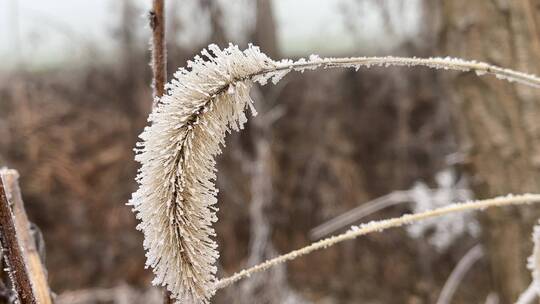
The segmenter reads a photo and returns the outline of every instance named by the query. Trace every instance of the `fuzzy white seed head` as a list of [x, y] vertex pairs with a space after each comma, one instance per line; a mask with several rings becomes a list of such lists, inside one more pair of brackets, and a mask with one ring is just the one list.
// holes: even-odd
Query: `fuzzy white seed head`
[[252, 107], [252, 101], [249, 95], [251, 84], [250, 75], [274, 67], [274, 62], [252, 45], [243, 51], [232, 45], [223, 50], [212, 44], [184, 68], [175, 73], [175, 78], [167, 86], [167, 94], [160, 99], [158, 105], [150, 116], [151, 125], [142, 132], [136, 151], [136, 159], [141, 165], [137, 178], [139, 185], [130, 202], [140, 222], [137, 228], [143, 232], [148, 267], [152, 268], [155, 274], [154, 284], [165, 286], [180, 303], [207, 303], [215, 291], [216, 260], [219, 256], [214, 238], [215, 234], [212, 224], [217, 220], [215, 207], [217, 190], [215, 186], [216, 173], [214, 157], [220, 153], [227, 132], [241, 129], [247, 119], [243, 111], [248, 107]]

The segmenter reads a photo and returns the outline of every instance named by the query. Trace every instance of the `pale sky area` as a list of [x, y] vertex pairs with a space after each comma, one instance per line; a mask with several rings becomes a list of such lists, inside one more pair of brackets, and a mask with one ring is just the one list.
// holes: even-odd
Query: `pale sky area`
[[[8, 67], [18, 60], [23, 60], [28, 65], [52, 65], [71, 60], [92, 60], [96, 58], [111, 57], [115, 48], [113, 33], [118, 24], [120, 1], [110, 0], [52, 0], [48, 1], [22, 0], [0, 0], [0, 59], [2, 63], [0, 69]], [[363, 41], [375, 48], [385, 40], [380, 38], [380, 21], [375, 14], [362, 14], [362, 37], [356, 37], [347, 28], [340, 4], [350, 0], [273, 0], [274, 12], [278, 26], [278, 39], [285, 55], [308, 55], [314, 52], [322, 54], [355, 53], [364, 46], [359, 42]], [[150, 0], [132, 0], [141, 10], [141, 17], [135, 22], [141, 29], [140, 33], [143, 38], [149, 33], [142, 14], [150, 5]], [[191, 30], [191, 38], [198, 37], [205, 34], [200, 25], [192, 25]], [[236, 3], [240, 8], [251, 0], [225, 0]], [[235, 22], [245, 22], [246, 16], [242, 18], [230, 18]], [[243, 24], [236, 24], [236, 28], [242, 28]], [[194, 23], [202, 21], [197, 19]], [[186, 32], [190, 30], [187, 26]]]

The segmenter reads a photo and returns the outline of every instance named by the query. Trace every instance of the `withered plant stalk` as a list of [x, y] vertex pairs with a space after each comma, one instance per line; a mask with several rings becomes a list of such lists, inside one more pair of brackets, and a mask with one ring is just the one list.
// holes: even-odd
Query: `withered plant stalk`
[[3, 180], [0, 177], [0, 237], [2, 248], [6, 258], [5, 260], [8, 267], [8, 271], [11, 281], [19, 299], [22, 304], [33, 304], [37, 303], [34, 294], [28, 272], [25, 266], [25, 260], [17, 238], [16, 230], [12, 212]]
[[152, 53], [151, 64], [153, 76], [152, 83], [154, 102], [154, 106], [156, 102], [156, 97], [159, 98], [165, 93], [165, 84], [167, 80], [167, 62], [165, 35], [165, 25], [164, 4], [164, 0], [153, 0], [153, 5], [149, 15], [149, 20], [152, 31], [151, 47]]

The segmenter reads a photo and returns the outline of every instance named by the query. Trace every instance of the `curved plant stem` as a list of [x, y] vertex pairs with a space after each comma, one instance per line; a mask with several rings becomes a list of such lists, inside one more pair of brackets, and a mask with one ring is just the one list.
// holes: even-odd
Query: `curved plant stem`
[[519, 205], [529, 203], [540, 203], [540, 194], [522, 194], [524, 195], [507, 196], [484, 200], [474, 201], [449, 205], [448, 206], [416, 214], [408, 214], [401, 217], [367, 223], [358, 227], [353, 226], [352, 229], [342, 234], [330, 237], [314, 243], [305, 247], [266, 261], [253, 267], [240, 271], [229, 277], [219, 280], [216, 284], [216, 289], [220, 289], [228, 286], [255, 273], [266, 270], [271, 267], [297, 258], [317, 250], [323, 249], [344, 241], [354, 239], [360, 236], [375, 232], [380, 232], [387, 229], [398, 227], [420, 221], [425, 219], [442, 216], [456, 212], [460, 212], [472, 210], [481, 210], [491, 207], [498, 207], [512, 205]]
[[348, 227], [363, 218], [377, 212], [387, 208], [412, 201], [410, 193], [408, 190], [397, 190], [362, 204], [319, 225], [313, 228], [310, 232], [312, 240], [317, 240], [336, 232], [338, 230]]
[[470, 269], [484, 254], [482, 246], [478, 244], [469, 250], [458, 263], [450, 275], [445, 283], [437, 301], [436, 304], [450, 304], [453, 296], [460, 284], [464, 277]]
[[[401, 204], [408, 203], [414, 200], [410, 190], [397, 190], [384, 195], [362, 204], [319, 225], [310, 230], [310, 235], [313, 240], [317, 240], [332, 234], [339, 230], [347, 227], [359, 221], [363, 218], [385, 209], [391, 207]], [[466, 193], [468, 189], [455, 189], [460, 193]], [[437, 189], [428, 189], [432, 193], [436, 193]]]
[[444, 58], [435, 57], [430, 58], [400, 57], [389, 56], [385, 57], [362, 57], [340, 58], [320, 58], [307, 61], [285, 62], [279, 62], [275, 69], [262, 71], [257, 74], [263, 74], [275, 71], [295, 69], [296, 70], [313, 69], [318, 67], [327, 68], [344, 67], [381, 66], [387, 67], [392, 66], [423, 66], [438, 69], [465, 71], [474, 71], [478, 75], [491, 74], [501, 79], [507, 80], [511, 82], [516, 81], [528, 85], [536, 87], [540, 87], [540, 78], [534, 75], [524, 73], [492, 65], [482, 62], [472, 61], [448, 57]]

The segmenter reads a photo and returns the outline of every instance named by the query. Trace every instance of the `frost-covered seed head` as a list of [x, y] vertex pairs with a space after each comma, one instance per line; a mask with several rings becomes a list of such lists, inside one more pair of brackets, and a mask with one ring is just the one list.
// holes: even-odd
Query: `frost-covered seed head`
[[137, 178], [139, 189], [134, 193], [130, 202], [140, 221], [138, 227], [144, 234], [144, 244], [147, 260], [146, 266], [152, 268], [155, 274], [154, 284], [165, 286], [180, 303], [207, 303], [214, 292], [216, 261], [218, 257], [217, 245], [213, 238], [215, 234], [212, 224], [217, 220], [215, 207], [217, 190], [214, 185], [216, 174], [214, 157], [220, 153], [227, 132], [241, 129], [247, 120], [244, 111], [252, 102], [249, 93], [251, 85], [249, 75], [273, 67], [274, 62], [252, 45], [243, 52], [233, 45], [223, 50], [211, 45], [184, 68], [175, 73], [176, 78], [167, 85], [167, 94], [161, 98], [159, 104], [150, 116], [151, 125], [146, 128], [140, 136], [141, 140], [136, 149], [136, 159], [141, 165]]

